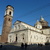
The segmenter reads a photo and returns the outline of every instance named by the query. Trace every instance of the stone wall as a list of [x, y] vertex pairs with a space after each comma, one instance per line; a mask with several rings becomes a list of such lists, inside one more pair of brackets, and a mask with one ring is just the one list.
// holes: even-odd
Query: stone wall
[[45, 44], [46, 40], [46, 36], [43, 34], [30, 30], [28, 30], [28, 44]]
[[46, 29], [41, 30], [43, 31], [43, 34], [47, 34], [45, 35], [50, 34], [50, 28]]
[[1, 42], [1, 34], [0, 36], [0, 44]]
[[12, 33], [8, 35], [8, 42], [10, 43], [14, 43], [16, 38], [15, 39], [16, 35], [17, 34]]
[[[28, 30], [21, 30], [17, 31], [13, 33], [13, 32], [8, 35], [8, 42], [10, 43], [17, 42], [18, 43], [27, 43], [28, 39]], [[16, 37], [17, 37], [17, 41], [16, 42]], [[11, 39], [10, 37], [11, 35]], [[12, 42], [10, 42], [10, 41], [11, 41]]]
[[[12, 22], [12, 17], [11, 17], [7, 15], [8, 16], [5, 16], [3, 27], [2, 32], [2, 39], [1, 37], [2, 42], [7, 42], [8, 40], [8, 34], [10, 33]], [[8, 20], [11, 19], [10, 21]], [[4, 39], [3, 40], [3, 38], [4, 38]]]

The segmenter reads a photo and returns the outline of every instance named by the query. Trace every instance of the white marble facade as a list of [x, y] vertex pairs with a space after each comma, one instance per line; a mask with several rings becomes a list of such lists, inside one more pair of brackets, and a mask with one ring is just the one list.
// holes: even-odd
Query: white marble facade
[[[36, 26], [32, 26], [20, 21], [16, 21], [14, 24], [14, 26], [11, 30], [10, 34], [8, 36], [8, 42], [11, 43], [16, 43], [14, 42], [21, 43], [25, 43], [23, 44], [27, 43], [28, 45], [31, 44], [41, 44], [45, 45], [46, 42], [50, 42], [50, 28], [47, 26], [48, 27], [43, 29], [42, 26], [43, 26], [38, 20], [35, 25]], [[43, 21], [44, 21], [44, 19], [40, 19]]]

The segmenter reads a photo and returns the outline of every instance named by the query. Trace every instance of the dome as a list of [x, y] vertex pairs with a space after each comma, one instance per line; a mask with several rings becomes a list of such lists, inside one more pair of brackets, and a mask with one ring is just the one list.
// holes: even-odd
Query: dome
[[48, 26], [48, 22], [44, 20], [44, 19], [41, 15], [40, 21], [39, 21], [42, 25], [43, 26]]

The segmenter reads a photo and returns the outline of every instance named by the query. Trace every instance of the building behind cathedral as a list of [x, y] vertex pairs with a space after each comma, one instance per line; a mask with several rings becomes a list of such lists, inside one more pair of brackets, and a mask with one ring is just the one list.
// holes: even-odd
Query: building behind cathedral
[[45, 18], [41, 17], [40, 20], [35, 23], [34, 26], [32, 26], [23, 22], [18, 20], [14, 23], [14, 27], [12, 28], [11, 29], [12, 24], [12, 20], [13, 12], [13, 7], [9, 6], [7, 6], [6, 12], [4, 18], [4, 23], [3, 27], [2, 34], [0, 37], [0, 41], [2, 42], [15, 43], [15, 42], [18, 43], [24, 43], [25, 45], [25, 43], [29, 45], [32, 44], [41, 44], [45, 45], [45, 43], [50, 43], [50, 26], [48, 26], [48, 22], [43, 19]]

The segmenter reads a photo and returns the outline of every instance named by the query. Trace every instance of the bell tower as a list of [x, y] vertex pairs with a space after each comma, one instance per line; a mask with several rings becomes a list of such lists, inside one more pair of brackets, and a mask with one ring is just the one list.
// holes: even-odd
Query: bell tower
[[12, 24], [13, 13], [13, 9], [15, 9], [11, 6], [9, 4], [6, 8], [5, 14], [4, 17], [4, 21], [3, 25], [2, 34], [1, 41], [3, 42], [7, 42], [8, 40], [8, 35], [10, 32]]

